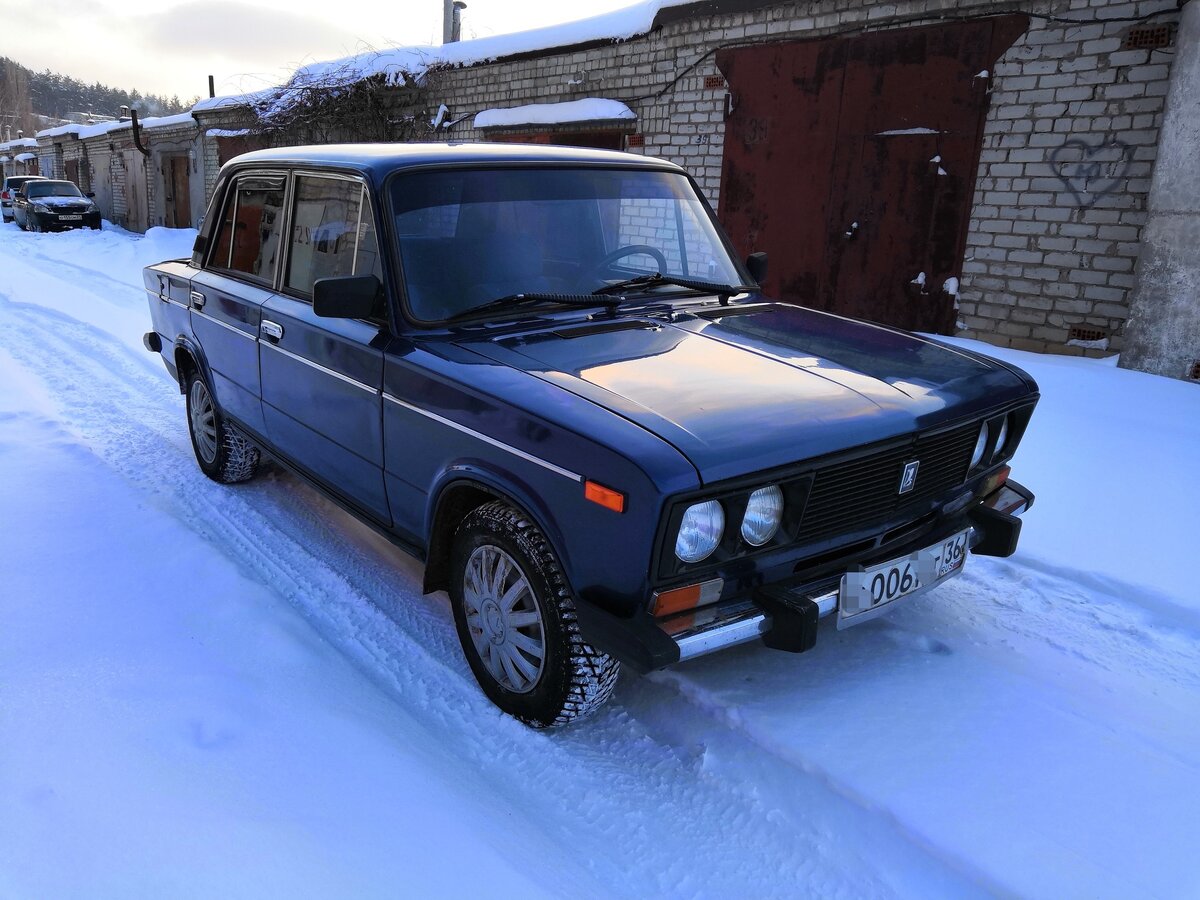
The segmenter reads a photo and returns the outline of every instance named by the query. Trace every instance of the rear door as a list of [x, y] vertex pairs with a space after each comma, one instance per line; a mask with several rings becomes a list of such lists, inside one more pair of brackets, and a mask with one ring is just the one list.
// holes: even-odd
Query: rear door
[[255, 433], [265, 433], [261, 404], [261, 389], [257, 341], [263, 304], [272, 296], [275, 276], [281, 255], [287, 178], [285, 173], [265, 171], [239, 174], [227, 190], [219, 224], [207, 254], [205, 268], [193, 278], [189, 299], [192, 330], [201, 346], [209, 366], [214, 397], [221, 408]]
[[382, 399], [383, 348], [390, 336], [382, 314], [367, 320], [317, 318], [312, 309], [312, 286], [316, 279], [357, 274], [381, 274], [376, 227], [368, 193], [361, 179], [346, 175], [298, 172], [294, 176], [291, 225], [280, 292], [265, 302], [260, 331], [260, 355], [263, 407], [268, 437], [279, 451], [381, 523], [390, 523], [383, 473]]

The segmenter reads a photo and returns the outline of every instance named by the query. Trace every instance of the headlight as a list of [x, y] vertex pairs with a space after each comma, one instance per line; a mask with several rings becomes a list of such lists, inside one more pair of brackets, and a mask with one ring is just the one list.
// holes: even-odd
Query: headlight
[[996, 439], [995, 446], [992, 456], [993, 461], [997, 460], [1003, 453], [1009, 435], [1008, 417], [1006, 416], [1001, 425]]
[[750, 496], [741, 526], [741, 536], [752, 546], [761, 546], [766, 543], [775, 535], [782, 517], [784, 502], [783, 493], [777, 485], [771, 485], [757, 490]]
[[33, 204], [32, 207], [33, 210], [40, 213], [49, 213], [50, 211], [48, 207], [42, 204]]
[[724, 523], [724, 510], [719, 502], [713, 500], [694, 504], [688, 508], [681, 521], [675, 547], [676, 556], [685, 563], [694, 563], [705, 559], [716, 549], [723, 535]]
[[970, 469], [973, 470], [982, 462], [988, 439], [989, 433], [987, 422], [984, 422], [981, 428], [977, 442], [971, 458]]

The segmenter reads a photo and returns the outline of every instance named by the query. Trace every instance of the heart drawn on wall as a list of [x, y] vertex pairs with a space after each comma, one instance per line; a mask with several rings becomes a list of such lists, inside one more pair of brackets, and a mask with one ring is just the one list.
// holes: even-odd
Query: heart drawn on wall
[[1073, 196], [1080, 207], [1089, 208], [1105, 196], [1113, 192], [1123, 181], [1132, 161], [1132, 148], [1127, 144], [1115, 138], [1104, 140], [1093, 146], [1081, 139], [1071, 138], [1055, 149], [1050, 156], [1051, 168]]

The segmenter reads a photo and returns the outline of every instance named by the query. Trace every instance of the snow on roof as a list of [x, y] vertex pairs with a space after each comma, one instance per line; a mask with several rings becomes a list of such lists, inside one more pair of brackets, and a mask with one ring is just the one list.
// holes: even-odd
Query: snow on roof
[[600, 98], [584, 98], [568, 102], [533, 104], [502, 109], [488, 109], [477, 114], [474, 119], [474, 127], [480, 129], [538, 124], [555, 124], [607, 120], [636, 119], [636, 115], [622, 102]]
[[218, 96], [200, 100], [192, 107], [192, 112], [201, 112], [249, 106], [253, 105], [265, 99], [279, 88], [272, 88], [264, 90]]
[[76, 123], [62, 125], [39, 131], [35, 134], [37, 138], [50, 138], [72, 134], [77, 136], [82, 126]]
[[[403, 85], [410, 79], [418, 80], [430, 69], [448, 66], [465, 66], [510, 56], [599, 41], [622, 41], [650, 32], [661, 9], [691, 4], [696, 0], [643, 0], [631, 6], [580, 20], [509, 34], [496, 35], [435, 46], [407, 46], [371, 51], [330, 61], [309, 64], [298, 69], [284, 87], [243, 97], [213, 98], [225, 101], [224, 105], [248, 105], [269, 95], [275, 95], [276, 105], [286, 106], [290, 93], [313, 87], [341, 87], [381, 74], [392, 84]], [[214, 99], [196, 104], [195, 110], [214, 108]]]
[[28, 161], [36, 159], [36, 154], [29, 152], [19, 154], [14, 157], [15, 161], [19, 162]]
[[14, 139], [6, 142], [0, 143], [0, 150], [11, 150], [22, 147], [28, 147], [32, 148], [37, 146], [37, 140], [29, 138], [23, 138], [19, 139]]
[[251, 133], [251, 129], [229, 129], [211, 128], [206, 131], [206, 136], [210, 137], [219, 138], [239, 137], [247, 135]]
[[181, 125], [192, 125], [196, 124], [191, 111], [189, 111], [168, 116], [156, 117], [149, 117], [138, 120], [141, 128], [150, 129], [173, 127]]

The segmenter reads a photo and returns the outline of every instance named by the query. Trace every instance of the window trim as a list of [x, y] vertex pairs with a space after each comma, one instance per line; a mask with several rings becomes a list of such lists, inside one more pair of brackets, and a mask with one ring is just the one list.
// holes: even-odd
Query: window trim
[[290, 216], [286, 205], [291, 195], [291, 183], [290, 174], [287, 170], [273, 169], [254, 169], [248, 168], [232, 172], [227, 183], [210, 245], [207, 249], [200, 269], [276, 292], [280, 266], [277, 264], [271, 278], [265, 279], [243, 271], [230, 268], [233, 244], [231, 235], [229, 255], [224, 266], [217, 265], [214, 260], [219, 244], [219, 238], [225, 215], [230, 203], [234, 204], [232, 221], [236, 221], [238, 198], [237, 194], [238, 186], [242, 179], [258, 177], [283, 179], [284, 203], [282, 227], [290, 232]]
[[[292, 258], [292, 246], [291, 233], [293, 229], [298, 182], [300, 178], [323, 178], [329, 180], [338, 180], [356, 183], [360, 186], [358, 220], [351, 274], [356, 274], [357, 259], [363, 216], [362, 210], [364, 198], [370, 204], [370, 194], [365, 180], [362, 176], [338, 172], [327, 172], [305, 169], [294, 169], [290, 171], [291, 177], [287, 213], [288, 238], [284, 259], [276, 284], [276, 292], [302, 302], [312, 303], [312, 291], [305, 293], [292, 288], [287, 284]], [[372, 210], [372, 225], [376, 229], [377, 243], [382, 244]]]

